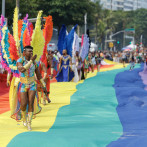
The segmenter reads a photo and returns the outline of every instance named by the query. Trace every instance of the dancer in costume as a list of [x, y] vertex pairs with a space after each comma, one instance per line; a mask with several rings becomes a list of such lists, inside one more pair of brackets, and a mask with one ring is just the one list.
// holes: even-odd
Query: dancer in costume
[[82, 77], [81, 73], [82, 63], [82, 59], [79, 55], [79, 53], [80, 52], [76, 51], [76, 58], [75, 56], [76, 60], [76, 67], [78, 72], [79, 80], [80, 82], [81, 79], [81, 75]]
[[[33, 48], [33, 55], [37, 54], [37, 58], [36, 61], [39, 61], [41, 55], [44, 53], [46, 57], [46, 52], [47, 44], [50, 40], [52, 35], [53, 25], [51, 16], [46, 17], [46, 22], [42, 31], [41, 28], [41, 19], [42, 11], [39, 11], [36, 22], [34, 32], [33, 29], [33, 25], [29, 23], [27, 19], [28, 15], [22, 20], [18, 20], [18, 9], [16, 6], [14, 14], [13, 27], [13, 37], [10, 33], [8, 29], [4, 20], [4, 17], [1, 17], [0, 36], [1, 45], [0, 43], [2, 65], [9, 73], [13, 73], [13, 77], [11, 83], [9, 95], [9, 99], [11, 111], [11, 117], [17, 120], [18, 121], [22, 119], [20, 118], [23, 118], [24, 124], [25, 126], [26, 124], [25, 112], [21, 112], [20, 105], [20, 98], [21, 100], [19, 93], [20, 90], [25, 91], [29, 90], [30, 87], [33, 92], [37, 89], [33, 80], [33, 85], [29, 85], [30, 84], [30, 80], [34, 79], [29, 77], [29, 81], [25, 79], [27, 77], [21, 77], [21, 79], [20, 79], [20, 75], [18, 70], [16, 64], [26, 64], [20, 62], [25, 62], [26, 59], [23, 56], [23, 50], [25, 46], [30, 46], [30, 44]], [[41, 111], [41, 107], [39, 105], [38, 96], [36, 92], [35, 93], [37, 98], [33, 99], [34, 105], [29, 108], [29, 112], [32, 112], [32, 108], [34, 110], [33, 119], [35, 115]], [[32, 71], [27, 75], [33, 75], [33, 70], [35, 70], [35, 65], [38, 66], [35, 62], [31, 64], [30, 68], [33, 68], [30, 70], [26, 70], [28, 71]], [[29, 123], [28, 128], [31, 131], [31, 127]], [[27, 118], [31, 118], [31, 113], [27, 116], [30, 116]], [[22, 81], [22, 78], [24, 78], [24, 81]], [[37, 69], [39, 67], [36, 67], [36, 71]], [[21, 73], [22, 76], [24, 73]], [[21, 83], [18, 81], [21, 80]], [[30, 123], [30, 119], [28, 122]], [[24, 82], [29, 82], [29, 84], [28, 83]]]
[[51, 79], [53, 79], [54, 69], [56, 72], [57, 75], [57, 66], [58, 62], [54, 56], [54, 52], [52, 51], [51, 50], [48, 54], [49, 60], [51, 63]]
[[100, 57], [100, 53], [96, 52], [95, 57], [96, 64], [97, 68], [97, 72], [101, 71], [100, 70], [101, 62], [102, 58]]
[[82, 71], [82, 79], [87, 77], [87, 71], [89, 67], [89, 61], [88, 57], [89, 47], [89, 39], [87, 35], [85, 34], [86, 35], [82, 35], [82, 40], [81, 45], [80, 56], [82, 59], [83, 64]]
[[84, 69], [85, 67], [85, 79], [87, 77], [87, 73], [89, 73], [89, 69], [91, 66], [91, 53], [89, 53], [87, 57], [86, 57], [84, 62], [85, 66]]
[[[47, 93], [49, 98], [50, 90], [50, 85], [51, 71], [51, 63], [52, 63], [51, 59], [49, 55], [45, 56], [47, 57], [47, 61], [46, 65], [47, 71], [47, 75], [45, 79], [46, 84], [47, 88]], [[51, 101], [50, 100], [50, 102], [51, 102]]]
[[[33, 114], [33, 106], [36, 93], [37, 87], [35, 81], [35, 73], [37, 77], [37, 79], [41, 82], [43, 89], [44, 92], [47, 93], [46, 86], [46, 85], [40, 74], [38, 66], [36, 61], [35, 60], [37, 56], [38, 55], [33, 56], [33, 47], [29, 46], [26, 46], [24, 49], [24, 57], [18, 59], [17, 61], [17, 65], [18, 69], [20, 72], [20, 95], [21, 101], [20, 106], [22, 114], [23, 120], [23, 124], [28, 127], [28, 130], [32, 130], [31, 125], [31, 121]], [[28, 104], [28, 119], [27, 121], [26, 108]]]
[[[57, 72], [58, 72], [58, 64], [59, 64], [59, 59], [61, 58], [59, 56], [60, 56], [57, 50], [54, 51], [54, 55], [53, 55], [56, 60], [55, 60], [55, 66], [54, 65], [55, 75], [57, 75]], [[58, 56], [59, 55], [59, 56]]]
[[79, 78], [80, 70], [80, 69], [79, 70], [79, 75], [78, 72], [78, 68], [79, 68], [81, 67], [79, 66], [80, 64], [79, 60], [78, 59], [80, 58], [79, 53], [80, 50], [79, 45], [79, 37], [76, 33], [75, 31], [74, 34], [74, 39], [72, 47], [72, 70], [74, 71], [75, 77], [74, 75], [74, 80], [72, 81], [77, 82], [82, 79], [81, 78], [80, 76]]
[[[48, 52], [47, 50], [47, 54], [43, 57], [45, 57], [45, 59], [44, 61], [42, 57], [43, 63], [41, 60], [40, 64], [41, 63], [39, 66], [40, 71], [42, 74], [43, 76], [44, 74], [44, 80], [46, 84], [47, 89], [48, 103], [52, 102], [51, 101], [49, 98], [50, 90], [50, 85], [51, 71], [51, 67], [52, 61], [50, 56], [51, 52], [50, 49]], [[46, 102], [46, 99], [44, 94], [40, 96], [43, 98], [43, 103], [45, 106]], [[43, 67], [44, 65], [46, 69], [45, 71], [43, 68]], [[40, 91], [42, 91], [41, 89]]]
[[91, 55], [91, 68], [92, 72], [94, 72], [94, 68], [96, 64], [95, 57], [95, 52], [92, 52]]
[[60, 69], [56, 77], [58, 83], [59, 82], [67, 82], [71, 81], [74, 77], [74, 73], [71, 69], [70, 65], [71, 61], [71, 57], [68, 55], [67, 54], [67, 50], [64, 49], [63, 51], [63, 55], [60, 59], [60, 64], [59, 62], [60, 68]]
[[[77, 69], [78, 63], [77, 59], [76, 54], [72, 56], [72, 69], [74, 72], [74, 76], [75, 74], [73, 81], [74, 82], [78, 82], [79, 81], [78, 70]], [[78, 51], [77, 50], [77, 52], [78, 52]]]
[[[49, 97], [49, 89], [50, 89], [48, 85], [51, 83], [48, 83], [48, 78], [50, 78], [49, 75], [48, 71], [44, 63], [40, 61], [39, 64], [39, 70], [42, 76], [44, 81], [45, 81], [47, 88], [47, 93]], [[43, 98], [43, 105], [46, 105], [46, 96], [41, 87], [41, 83], [37, 80], [37, 91], [39, 96], [39, 100], [41, 104], [41, 98]], [[51, 102], [50, 98], [49, 100], [49, 104]], [[50, 65], [47, 67], [50, 68]]]
[[[58, 41], [58, 50], [62, 56], [62, 54], [64, 49], [68, 50], [66, 51], [67, 53], [70, 57], [69, 60], [71, 57], [72, 63], [72, 69], [74, 73], [74, 75], [75, 75], [73, 80], [74, 82], [78, 82], [79, 80], [78, 74], [76, 66], [76, 59], [75, 57], [76, 51], [79, 51], [79, 40], [78, 42], [79, 37], [78, 36], [75, 32], [77, 25], [75, 25], [69, 33], [68, 35], [66, 29], [65, 25], [63, 25], [60, 31]], [[62, 72], [61, 70], [63, 69], [60, 69], [59, 73], [57, 75], [57, 77], [58, 81], [62, 81], [63, 79], [63, 78], [59, 77], [61, 76], [61, 73], [60, 72]], [[61, 65], [63, 60], [68, 60], [65, 58], [69, 58], [63, 55], [60, 60], [60, 66]], [[73, 74], [71, 74], [73, 72], [69, 73], [69, 75], [71, 75], [71, 78]], [[64, 81], [65, 81], [71, 81], [67, 79], [65, 80], [65, 78]], [[72, 70], [70, 68], [69, 65], [68, 66], [70, 71]], [[65, 77], [68, 77], [65, 73], [63, 73], [67, 76]], [[60, 76], [58, 75], [60, 74]], [[68, 78], [70, 79], [70, 77]]]
[[[49, 97], [50, 91], [50, 84], [51, 68], [51, 62], [48, 56], [47, 45], [50, 41], [52, 37], [53, 33], [53, 27], [52, 16], [47, 16], [49, 17], [44, 17], [45, 20], [46, 18], [46, 23], [45, 23], [43, 31], [43, 35], [45, 40], [45, 43], [43, 51], [43, 55], [41, 57], [41, 62], [44, 63], [47, 70], [47, 74], [45, 80], [45, 81], [47, 88], [47, 96]], [[50, 99], [48, 99], [49, 104], [51, 102]]]
[[47, 98], [41, 87], [41, 84], [38, 80], [37, 83], [38, 83], [37, 88], [38, 93], [40, 102], [41, 104], [41, 100], [43, 97], [43, 105], [46, 105], [46, 100], [47, 100], [49, 104], [51, 101], [49, 98], [50, 88], [50, 84], [51, 70], [51, 61], [49, 57], [48, 56], [47, 54], [47, 60], [46, 58], [47, 62], [46, 65], [41, 61], [39, 61], [39, 70], [42, 76], [45, 83], [46, 83], [47, 92], [48, 100]]

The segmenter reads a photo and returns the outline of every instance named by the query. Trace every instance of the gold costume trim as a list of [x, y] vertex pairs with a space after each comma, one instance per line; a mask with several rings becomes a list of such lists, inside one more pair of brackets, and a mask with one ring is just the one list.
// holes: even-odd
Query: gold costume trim
[[[62, 59], [64, 61], [64, 64], [66, 64], [66, 62], [69, 60], [70, 56], [67, 55], [67, 56], [64, 56], [68, 58], [64, 58], [64, 57]], [[68, 56], [68, 57], [67, 56]]]
[[35, 82], [35, 77], [34, 76], [32, 77], [20, 77], [20, 82], [24, 84], [32, 84], [30, 83]]

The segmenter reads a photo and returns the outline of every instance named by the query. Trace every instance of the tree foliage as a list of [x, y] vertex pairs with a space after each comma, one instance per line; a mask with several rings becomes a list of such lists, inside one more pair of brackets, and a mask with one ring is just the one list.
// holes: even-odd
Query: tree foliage
[[[105, 38], [105, 36], [110, 35], [112, 31], [114, 33], [127, 28], [134, 28], [135, 30], [135, 38], [138, 43], [142, 34], [143, 36], [143, 43], [147, 46], [147, 9], [139, 9], [135, 11], [130, 11], [126, 12], [122, 11], [113, 11], [103, 9], [102, 6], [99, 1], [95, 3], [91, 2], [91, 0], [37, 0], [20, 0], [20, 18], [23, 18], [27, 13], [29, 14], [29, 18], [34, 18], [36, 17], [39, 10], [43, 10], [43, 16], [52, 15], [53, 17], [54, 26], [56, 26], [60, 28], [62, 24], [69, 25], [73, 25], [77, 24], [82, 26], [84, 23], [84, 17], [85, 13], [87, 13], [88, 19], [87, 21], [88, 25], [92, 25], [92, 23], [95, 27], [92, 32], [90, 33], [95, 35], [96, 41], [97, 42], [102, 43]], [[8, 25], [10, 26], [12, 25], [13, 17], [13, 13], [15, 6], [16, 0], [6, 0], [6, 11], [5, 15], [8, 19]], [[2, 5], [2, 1], [0, 1], [0, 5]], [[0, 12], [2, 12], [1, 8]]]
[[[88, 24], [89, 24], [93, 23], [94, 11], [95, 4], [89, 0], [80, 0], [82, 1], [76, 0], [34, 0], [20, 0], [20, 18], [23, 18], [27, 13], [29, 14], [29, 18], [34, 18], [37, 16], [37, 12], [40, 10], [44, 10], [43, 11], [44, 16], [51, 15], [53, 16], [53, 21], [55, 26], [61, 27], [63, 25], [61, 24], [70, 25], [74, 25], [76, 24], [83, 25], [84, 21], [84, 16], [86, 12], [88, 15]], [[9, 25], [11, 25], [13, 20], [13, 13], [15, 6], [15, 4], [16, 0], [6, 0], [6, 17], [7, 17], [9, 21]], [[1, 1], [0, 4], [2, 3]]]
[[117, 24], [119, 25], [115, 26], [115, 32], [122, 30], [124, 30], [128, 28], [134, 28], [135, 30], [135, 37], [136, 43], [140, 43], [140, 38], [142, 34], [143, 36], [143, 43], [146, 47], [147, 45], [147, 41], [146, 43], [147, 37], [147, 9], [139, 9], [135, 11], [127, 11], [129, 12], [119, 11], [113, 12], [115, 16], [115, 20], [119, 23]]
[[[27, 15], [28, 13], [30, 18], [35, 17], [37, 17], [37, 13], [38, 9], [37, 11], [38, 5], [38, 0], [20, 0], [20, 7], [19, 12], [20, 16], [19, 14], [20, 18], [21, 18], [25, 17], [26, 13]], [[13, 15], [16, 4], [16, 0], [6, 0], [5, 3], [5, 17], [8, 18], [8, 25], [11, 26], [13, 21]], [[0, 3], [2, 6], [2, 0]], [[0, 12], [2, 13], [2, 9]]]
[[[99, 9], [101, 8], [98, 5], [99, 10], [98, 8], [96, 12], [95, 10], [95, 29], [92, 31], [95, 31], [95, 33], [98, 43], [103, 43], [105, 39], [104, 37], [107, 35], [109, 36], [112, 33], [110, 32], [115, 33], [119, 31], [124, 30], [128, 28], [134, 28], [135, 30], [135, 37], [136, 43], [140, 43], [140, 38], [142, 34], [143, 36], [143, 43], [146, 47], [147, 45], [147, 41], [146, 43], [147, 37], [147, 9], [139, 9], [135, 11], [115, 11]], [[122, 40], [123, 40], [123, 37], [121, 36], [118, 37]]]
[[84, 16], [86, 12], [88, 15], [88, 23], [90, 23], [92, 22], [92, 18], [94, 13], [93, 12], [94, 3], [89, 0], [81, 0], [79, 3], [79, 0], [53, 0], [47, 1], [49, 0], [43, 0], [43, 5], [41, 4], [39, 4], [39, 9], [45, 9], [45, 11], [44, 11], [46, 15], [50, 15], [49, 14], [53, 16], [53, 19], [55, 26], [61, 27], [63, 25], [61, 24], [69, 25], [73, 25], [77, 24], [82, 25], [84, 24]]

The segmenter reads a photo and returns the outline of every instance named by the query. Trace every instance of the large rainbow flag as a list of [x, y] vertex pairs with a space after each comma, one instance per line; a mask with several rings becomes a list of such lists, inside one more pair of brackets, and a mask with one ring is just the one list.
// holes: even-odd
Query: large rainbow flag
[[[78, 83], [68, 82], [70, 83], [57, 83], [55, 82], [51, 84], [51, 97], [52, 103], [42, 106], [42, 111], [32, 122], [32, 131], [28, 132], [26, 128], [22, 126], [22, 122], [17, 122], [9, 117], [10, 113], [8, 103], [7, 92], [0, 95], [0, 101], [3, 105], [0, 104], [0, 147], [49, 147], [107, 147], [147, 147], [146, 135], [147, 136], [146, 130], [147, 124], [147, 102], [146, 98], [147, 94], [146, 87], [147, 82], [145, 76], [145, 71], [143, 71], [143, 66], [136, 65], [136, 67], [133, 71], [129, 71], [129, 67], [123, 68], [122, 64], [113, 63], [106, 60], [104, 61], [110, 65], [103, 65], [99, 73], [95, 72], [93, 73], [89, 73], [87, 79]], [[6, 110], [3, 106], [8, 107]]]

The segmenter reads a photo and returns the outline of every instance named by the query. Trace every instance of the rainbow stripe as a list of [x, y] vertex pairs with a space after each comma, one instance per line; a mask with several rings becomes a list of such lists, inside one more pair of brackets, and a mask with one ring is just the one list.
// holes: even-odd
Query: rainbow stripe
[[[27, 145], [32, 146], [43, 146], [47, 145], [53, 146], [57, 146], [62, 143], [64, 147], [69, 145], [71, 146], [78, 145], [82, 145], [84, 140], [86, 145], [96, 145], [100, 143], [106, 145], [115, 140], [119, 138], [122, 133], [122, 127], [115, 109], [116, 109], [117, 103], [115, 93], [113, 87], [115, 75], [125, 69], [121, 69], [123, 65], [114, 65], [116, 66], [106, 69], [102, 69], [101, 73], [96, 76], [96, 72], [89, 74], [89, 77], [94, 77], [81, 82], [76, 84], [71, 82], [67, 83], [51, 83], [51, 97], [52, 103], [47, 105], [43, 108], [41, 113], [32, 121], [33, 132], [27, 132], [27, 129], [22, 126], [22, 123], [17, 122], [8, 117], [10, 116], [9, 112], [4, 113], [0, 115], [0, 143], [2, 147], [9, 146], [11, 147], [20, 145], [20, 141], [21, 143], [23, 138], [28, 140], [23, 142], [22, 147]], [[107, 86], [108, 90], [103, 87]], [[115, 69], [119, 69], [121, 70], [113, 70]], [[101, 140], [103, 142], [98, 142]], [[104, 95], [100, 94], [104, 93]], [[109, 72], [102, 72], [107, 71]], [[103, 97], [103, 99], [100, 98]]]

